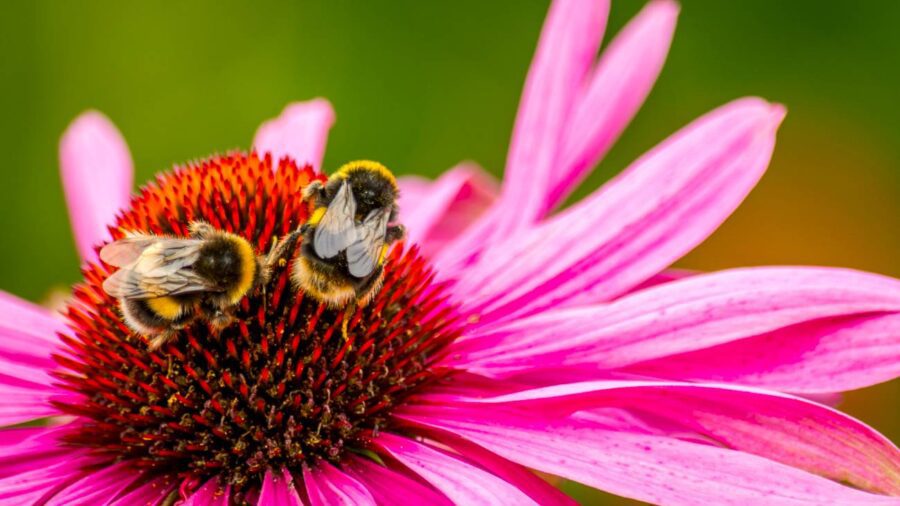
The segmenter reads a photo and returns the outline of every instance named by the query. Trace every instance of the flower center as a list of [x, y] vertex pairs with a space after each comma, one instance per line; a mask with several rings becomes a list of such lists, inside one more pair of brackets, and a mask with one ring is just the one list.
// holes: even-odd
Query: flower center
[[[396, 246], [386, 258], [384, 286], [368, 304], [348, 316], [346, 341], [342, 333], [344, 309], [331, 309], [290, 286], [290, 261], [275, 266], [269, 282], [244, 298], [236, 307], [234, 323], [218, 332], [202, 321], [193, 323], [156, 351], [149, 351], [146, 337], [135, 333], [124, 324], [117, 303], [102, 290], [102, 282], [115, 269], [102, 265], [88, 265], [67, 312], [73, 332], [56, 358], [62, 368], [56, 376], [78, 396], [56, 403], [64, 412], [77, 416], [76, 428], [63, 439], [69, 444], [92, 448], [96, 454], [196, 480], [220, 474], [237, 490], [259, 484], [267, 468], [285, 467], [299, 471], [303, 463], [316, 459], [339, 460], [345, 451], [365, 448], [365, 437], [385, 427], [391, 409], [415, 391], [446, 373], [430, 366], [449, 342], [457, 337], [459, 326], [455, 309], [447, 303], [441, 286], [433, 283], [430, 269], [415, 250]], [[117, 240], [128, 231], [185, 236], [189, 222], [203, 219], [217, 228], [244, 236], [263, 255], [275, 238], [291, 232], [307, 219], [311, 208], [301, 199], [302, 189], [318, 175], [285, 159], [275, 171], [268, 156], [233, 154], [178, 168], [143, 188], [111, 232]]]

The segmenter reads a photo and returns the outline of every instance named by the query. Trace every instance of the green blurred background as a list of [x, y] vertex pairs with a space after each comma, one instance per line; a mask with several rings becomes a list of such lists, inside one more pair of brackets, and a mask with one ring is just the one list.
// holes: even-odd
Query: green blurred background
[[[2, 42], [0, 143], [4, 159], [0, 172], [0, 288], [36, 301], [78, 279], [78, 268], [58, 175], [57, 142], [68, 122], [87, 107], [107, 113], [128, 139], [140, 183], [171, 164], [248, 144], [259, 122], [277, 114], [287, 102], [321, 95], [332, 100], [338, 116], [326, 156], [326, 169], [360, 156], [381, 160], [398, 172], [435, 176], [461, 159], [473, 159], [500, 175], [522, 83], [547, 9], [547, 1], [482, 1], [424, 2], [409, 0], [341, 2], [25, 2], [0, 6], [0, 38]], [[706, 270], [757, 264], [815, 264], [849, 266], [900, 277], [900, 31], [900, 3], [889, 0], [852, 3], [814, 0], [685, 0], [669, 60], [652, 95], [630, 128], [578, 196], [594, 188], [648, 148], [695, 117], [737, 96], [755, 94], [787, 104], [789, 112], [768, 174], [740, 210], [704, 245], [681, 262], [681, 266]], [[849, 394], [842, 407], [900, 441], [900, 384], [896, 382]], [[607, 39], [642, 7], [642, 1], [614, 1]], [[586, 504], [617, 501], [566, 484], [566, 488]]]

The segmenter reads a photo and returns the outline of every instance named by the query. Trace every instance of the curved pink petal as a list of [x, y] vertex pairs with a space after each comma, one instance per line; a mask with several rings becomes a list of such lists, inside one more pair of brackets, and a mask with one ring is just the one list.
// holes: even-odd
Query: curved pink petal
[[613, 299], [658, 273], [710, 235], [740, 203], [764, 172], [773, 150], [776, 130], [784, 115], [784, 108], [752, 97], [727, 104], [693, 122], [644, 156], [593, 195], [532, 229], [487, 247], [476, 267], [467, 270], [458, 287], [459, 293], [466, 293], [471, 310], [479, 312], [483, 323], [536, 313], [555, 306], [571, 306], [593, 301]]
[[557, 171], [552, 172], [551, 190], [545, 195], [545, 210], [549, 211], [561, 203], [607, 152], [634, 116], [648, 95], [665, 61], [673, 36], [679, 8], [672, 0], [657, 0], [650, 3], [621, 31], [604, 51], [584, 91], [576, 102], [571, 119], [566, 125]]
[[504, 213], [498, 217], [493, 232], [500, 237], [534, 221], [543, 209], [544, 193], [552, 180], [552, 173], [557, 162], [564, 128], [571, 119], [572, 109], [594, 61], [603, 35], [609, 7], [607, 0], [555, 0], [551, 6], [525, 84], [508, 153], [501, 199]]
[[0, 386], [0, 398], [4, 399], [0, 405], [0, 427], [27, 422], [41, 418], [58, 415], [59, 411], [48, 402], [54, 393], [51, 389], [41, 390], [26, 388], [19, 388], [7, 386]]
[[40, 426], [42, 427], [28, 427], [0, 429], [0, 479], [29, 471], [43, 468], [53, 465], [62, 459], [81, 455], [80, 451], [72, 452], [70, 448], [62, 447], [58, 437], [68, 429], [64, 426], [60, 427]]
[[275, 473], [271, 469], [266, 472], [263, 482], [258, 501], [258, 506], [304, 506], [297, 491], [295, 482], [292, 474], [285, 469]]
[[[0, 290], [0, 332], [13, 331], [24, 333], [35, 340], [34, 346], [37, 347], [38, 341], [45, 346], [53, 347], [57, 345], [59, 341], [56, 334], [66, 331], [64, 320], [45, 308]], [[47, 350], [33, 350], [31, 355], [38, 356], [48, 353]]]
[[30, 506], [36, 504], [42, 504], [41, 500], [51, 496], [83, 477], [85, 466], [96, 464], [95, 459], [85, 456], [83, 452], [77, 451], [57, 454], [54, 458], [42, 459], [39, 466], [26, 465], [20, 472], [0, 477], [0, 504], [7, 506]]
[[435, 182], [424, 177], [416, 175], [407, 175], [397, 177], [397, 181], [400, 191], [397, 202], [403, 222], [408, 217], [415, 214], [415, 210], [426, 201], [430, 191]]
[[542, 479], [530, 470], [486, 450], [481, 447], [462, 438], [445, 435], [440, 439], [442, 443], [451, 448], [471, 462], [510, 483], [533, 499], [536, 503], [544, 506], [557, 505], [564, 505], [569, 506], [577, 504], [576, 502], [546, 481]]
[[147, 505], [154, 506], [162, 504], [164, 500], [174, 490], [175, 486], [174, 480], [167, 477], [160, 477], [152, 480], [122, 494], [110, 503], [111, 506], [126, 506]]
[[117, 463], [94, 470], [82, 472], [80, 478], [52, 495], [46, 502], [46, 506], [101, 506], [109, 504], [113, 499], [133, 484], [141, 475], [138, 471], [123, 463]]
[[334, 505], [357, 506], [370, 505], [374, 506], [376, 502], [372, 495], [362, 483], [326, 462], [321, 461], [312, 469], [304, 468], [303, 475], [307, 493], [311, 506], [329, 506]]
[[741, 506], [749, 504], [782, 505], [839, 505], [852, 504], [881, 505], [898, 504], [894, 498], [862, 492], [783, 464], [744, 452], [670, 438], [608, 429], [589, 420], [536, 421], [514, 416], [505, 417], [499, 413], [487, 424], [466, 420], [441, 422], [431, 419], [425, 423], [465, 437], [488, 449], [520, 464], [623, 496], [655, 504], [703, 506], [710, 504]]
[[441, 280], [455, 280], [466, 275], [467, 271], [475, 265], [483, 251], [491, 241], [499, 216], [507, 212], [507, 208], [500, 202], [495, 202], [491, 207], [487, 208], [479, 218], [434, 254], [430, 260]]
[[10, 294], [0, 291], [0, 365], [0, 376], [3, 372], [11, 373], [9, 367], [29, 368], [31, 372], [20, 376], [26, 379], [44, 382], [49, 378], [44, 371], [55, 367], [55, 363], [50, 356], [60, 342], [57, 334], [69, 333], [63, 320], [47, 310], [30, 302], [18, 298]]
[[27, 441], [31, 441], [36, 437], [43, 435], [48, 431], [47, 427], [40, 426], [38, 427], [21, 427], [0, 429], [0, 449], [4, 449], [0, 456], [0, 475], [2, 475], [3, 463], [3, 457], [8, 455], [9, 448], [17, 447]]
[[62, 180], [77, 248], [83, 261], [97, 261], [96, 246], [109, 239], [108, 225], [113, 224], [117, 213], [128, 206], [133, 182], [133, 166], [128, 148], [121, 134], [107, 117], [96, 111], [88, 111], [80, 116], [69, 125], [60, 142], [60, 159]]
[[228, 506], [230, 503], [231, 490], [230, 492], [230, 485], [221, 486], [218, 478], [211, 478], [185, 500], [182, 506]]
[[[900, 495], [900, 450], [873, 429], [854, 419], [830, 408], [799, 398], [763, 390], [726, 386], [674, 383], [597, 381], [554, 386], [529, 390], [487, 399], [450, 403], [445, 413], [439, 407], [411, 408], [417, 421], [426, 417], [430, 426], [437, 419], [454, 420], [458, 412], [480, 413], [480, 423], [502, 432], [503, 415], [494, 415], [505, 409], [522, 415], [522, 422], [534, 423], [535, 427], [547, 420], [560, 419], [579, 410], [598, 408], [621, 408], [655, 419], [667, 420], [719, 444], [874, 492]], [[471, 439], [471, 434], [454, 433]], [[483, 409], [474, 408], [477, 403], [483, 403]], [[528, 465], [502, 453], [507, 458]]]
[[59, 342], [58, 333], [68, 333], [64, 322], [49, 311], [0, 291], [0, 426], [16, 424], [59, 413], [49, 404], [50, 398], [61, 391], [54, 386], [54, 378], [48, 373], [57, 366], [51, 357]]
[[708, 381], [750, 385], [801, 394], [827, 404], [835, 404], [841, 397], [833, 391], [848, 391], [892, 380], [900, 376], [900, 313], [838, 317], [802, 323], [749, 338], [691, 352], [636, 364], [622, 369], [624, 373], [644, 376], [695, 381]]
[[[584, 379], [597, 378], [597, 372], [624, 368], [634, 374], [680, 379], [742, 381], [791, 391], [817, 393], [841, 391], [886, 381], [900, 375], [900, 342], [896, 316], [870, 316], [871, 323], [834, 318], [886, 311], [900, 313], [900, 280], [846, 269], [803, 267], [759, 267], [702, 274], [650, 288], [605, 305], [551, 311], [488, 329], [452, 345], [447, 364], [497, 378], [544, 368], [580, 368]], [[700, 350], [699, 355], [679, 357], [669, 364], [670, 357]], [[798, 328], [794, 325], [813, 322]]]
[[426, 256], [431, 256], [473, 223], [495, 200], [498, 191], [496, 181], [479, 167], [472, 163], [463, 163], [447, 171], [433, 183], [425, 182], [417, 178], [400, 178], [400, 220], [407, 229], [407, 242], [418, 244]]
[[514, 485], [473, 465], [467, 463], [449, 454], [413, 440], [389, 434], [383, 433], [372, 441], [377, 446], [430, 483], [456, 504], [477, 504], [516, 505], [537, 504]]
[[405, 475], [375, 463], [365, 458], [357, 457], [351, 457], [349, 461], [344, 463], [344, 471], [366, 487], [368, 491], [379, 505], [410, 504], [425, 504], [435, 506], [448, 506], [452, 504], [445, 496]]
[[[472, 262], [472, 258], [489, 242], [509, 235], [510, 231], [536, 221], [562, 201], [584, 176], [602, 157], [615, 141], [643, 102], [658, 75], [667, 54], [679, 9], [675, 3], [667, 0], [658, 0], [649, 4], [613, 41], [578, 91], [563, 122], [543, 121], [533, 130], [535, 137], [524, 137], [520, 145], [518, 137], [514, 136], [504, 181], [504, 198], [501, 204], [487, 213], [434, 260], [444, 279], [456, 279], [459, 270]], [[549, 109], [573, 98], [568, 94], [560, 94], [545, 100]], [[516, 128], [527, 124], [524, 109], [527, 103], [523, 100]], [[514, 165], [514, 153], [527, 155], [521, 167]], [[566, 51], [556, 56], [563, 62], [577, 54]], [[538, 66], [534, 65], [531, 69], [537, 79]], [[550, 34], [550, 18], [544, 33]], [[569, 83], [582, 84], [572, 77]], [[595, 33], [602, 36], [602, 29]]]
[[304, 102], [289, 103], [278, 117], [264, 122], [257, 131], [253, 143], [254, 148], [259, 154], [271, 153], [274, 163], [287, 155], [299, 164], [311, 164], [315, 170], [320, 170], [329, 131], [335, 120], [333, 108], [327, 100], [318, 98]]
[[667, 269], [648, 279], [644, 282], [636, 286], [630, 291], [625, 294], [626, 295], [659, 285], [686, 278], [700, 274], [700, 271], [685, 269], [671, 268], [673, 269]]

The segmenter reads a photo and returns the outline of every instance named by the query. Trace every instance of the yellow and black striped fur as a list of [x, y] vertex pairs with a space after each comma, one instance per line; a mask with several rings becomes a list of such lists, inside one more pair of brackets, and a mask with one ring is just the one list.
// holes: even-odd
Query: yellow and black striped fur
[[392, 173], [380, 163], [369, 161], [355, 161], [344, 165], [330, 177], [326, 183], [316, 182], [307, 187], [303, 197], [314, 202], [314, 210], [309, 220], [300, 230], [302, 237], [300, 253], [292, 268], [292, 279], [299, 288], [316, 299], [336, 308], [355, 304], [364, 306], [380, 288], [383, 278], [383, 264], [389, 245], [403, 238], [404, 232], [402, 225], [392, 223], [397, 219], [397, 200], [399, 192], [396, 180]]
[[177, 330], [192, 322], [198, 317], [206, 319], [215, 328], [219, 329], [232, 323], [231, 309], [245, 296], [267, 280], [269, 263], [284, 253], [284, 244], [274, 248], [266, 258], [258, 256], [248, 241], [238, 235], [217, 230], [205, 222], [193, 222], [190, 227], [191, 237], [182, 238], [137, 234], [131, 234], [104, 247], [101, 251], [101, 259], [109, 264], [120, 268], [104, 282], [104, 291], [119, 299], [125, 322], [135, 331], [151, 338], [151, 348], [158, 348]]

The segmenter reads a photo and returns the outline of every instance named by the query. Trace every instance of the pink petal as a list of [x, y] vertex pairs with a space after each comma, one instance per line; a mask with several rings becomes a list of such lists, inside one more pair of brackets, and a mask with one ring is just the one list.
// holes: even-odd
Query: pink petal
[[407, 242], [419, 245], [426, 256], [430, 256], [457, 236], [472, 223], [493, 203], [497, 193], [497, 182], [474, 163], [464, 163], [449, 170], [433, 183], [425, 183], [417, 179], [401, 178], [399, 182], [401, 189], [399, 205], [400, 209], [400, 220], [407, 229]]
[[462, 438], [445, 435], [441, 438], [441, 442], [454, 450], [471, 462], [481, 467], [494, 475], [515, 486], [530, 497], [538, 504], [546, 506], [551, 505], [573, 505], [578, 504], [558, 489], [539, 477], [530, 470], [490, 452]]
[[527, 77], [508, 154], [501, 199], [505, 213], [498, 218], [494, 231], [498, 238], [534, 221], [543, 209], [544, 193], [553, 176], [563, 138], [562, 133], [567, 122], [571, 120], [573, 106], [595, 59], [603, 34], [609, 7], [607, 1], [591, 0], [556, 0], [552, 5], [546, 19], [538, 46]]
[[[803, 267], [763, 267], [730, 270], [690, 277], [643, 290], [606, 305], [551, 311], [484, 331], [452, 345], [447, 364], [489, 376], [502, 377], [543, 368], [580, 368], [584, 379], [596, 378], [596, 371], [626, 368], [631, 373], [680, 379], [711, 379], [759, 384], [795, 392], [833, 392], [866, 386], [891, 379], [900, 374], [899, 316], [868, 317], [869, 324], [833, 318], [883, 311], [900, 312], [900, 280], [844, 269]], [[698, 351], [697, 356], [681, 356], [670, 363], [671, 356]], [[799, 328], [791, 327], [806, 322], [814, 322]]]
[[[656, 419], [666, 420], [729, 448], [756, 455], [874, 492], [900, 494], [900, 452], [891, 442], [863, 423], [830, 408], [799, 398], [768, 391], [726, 386], [644, 382], [605, 382], [600, 381], [561, 385], [524, 391], [502, 396], [449, 405], [446, 414], [436, 407], [410, 408], [419, 422], [425, 416], [429, 425], [439, 428], [433, 420], [458, 418], [457, 412], [471, 411], [469, 417], [481, 416], [479, 423], [501, 433], [504, 429], [503, 409], [532, 418], [528, 422], [537, 427], [548, 420], [559, 419], [580, 410], [595, 408], [621, 408]], [[492, 451], [525, 465], [532, 465], [499, 451], [493, 446], [486, 446]], [[477, 410], [471, 406], [479, 401], [488, 409]], [[472, 440], [468, 428], [466, 433], [453, 432]], [[551, 473], [556, 471], [536, 467]]]
[[436, 252], [430, 260], [441, 280], [455, 280], [466, 275], [469, 269], [476, 265], [483, 251], [491, 241], [500, 216], [508, 212], [506, 207], [500, 202], [495, 202], [474, 222]]
[[143, 484], [138, 487], [123, 494], [118, 497], [110, 503], [113, 506], [118, 506], [159, 505], [174, 489], [175, 484], [173, 480], [165, 477], [155, 479]]
[[733, 102], [701, 118], [668, 139], [590, 197], [530, 230], [489, 246], [476, 268], [470, 268], [458, 287], [459, 293], [466, 293], [472, 310], [480, 311], [482, 322], [531, 314], [559, 305], [571, 306], [588, 301], [611, 300], [656, 274], [701, 242], [723, 222], [744, 198], [765, 170], [774, 147], [775, 133], [784, 115], [784, 109], [758, 99], [749, 98]]
[[636, 286], [630, 291], [625, 295], [648, 288], [700, 274], [699, 271], [684, 269], [667, 269], [650, 278], [641, 284]]
[[61, 391], [54, 386], [55, 381], [48, 372], [57, 366], [50, 356], [60, 342], [56, 334], [67, 332], [63, 321], [44, 309], [0, 291], [0, 426], [20, 423], [59, 413], [49, 403], [49, 399]]
[[38, 436], [45, 434], [48, 427], [40, 426], [38, 427], [21, 427], [0, 429], [0, 449], [4, 449], [0, 456], [0, 471], [2, 467], [3, 458], [8, 455], [8, 448], [20, 445], [24, 442], [29, 441]]
[[41, 499], [50, 496], [80, 479], [84, 474], [84, 467], [96, 463], [94, 459], [87, 457], [81, 452], [75, 451], [61, 454], [53, 459], [41, 460], [42, 465], [38, 467], [25, 467], [21, 472], [5, 476], [0, 479], [0, 504], [7, 506], [29, 506], [40, 503]]
[[[516, 143], [519, 137], [514, 137], [504, 182], [506, 194], [502, 205], [488, 212], [455, 243], [444, 249], [435, 262], [444, 279], [453, 279], [488, 242], [509, 234], [504, 222], [513, 222], [512, 228], [531, 224], [556, 206], [601, 158], [618, 137], [642, 103], [661, 69], [670, 44], [678, 9], [676, 3], [666, 0], [658, 0], [649, 4], [613, 41], [594, 70], [588, 75], [573, 99], [568, 93], [543, 99], [549, 108], [571, 99], [571, 108], [563, 122], [542, 122], [534, 129], [535, 138], [523, 137], [522, 145]], [[518, 171], [514, 165], [513, 153], [527, 153], [529, 148], [533, 149], [534, 160], [529, 165], [527, 159]], [[515, 132], [526, 124], [524, 97]], [[550, 18], [544, 32], [549, 41]], [[538, 73], [537, 58], [531, 72]], [[559, 57], [561, 63], [568, 63], [562, 53]], [[571, 77], [570, 84], [582, 84]], [[579, 59], [577, 69], [586, 62]], [[595, 32], [598, 37], [602, 36], [601, 28]], [[602, 5], [604, 15], [608, 6]], [[591, 15], [583, 14], [586, 19], [591, 19]], [[551, 166], [545, 163], [552, 158]]]
[[32, 356], [40, 356], [49, 355], [48, 350], [33, 350], [40, 343], [45, 347], [55, 347], [58, 343], [57, 333], [67, 332], [64, 320], [45, 308], [24, 300], [0, 290], [0, 332], [15, 331], [26, 334], [35, 340], [34, 346], [30, 347]]
[[414, 217], [416, 209], [426, 201], [432, 187], [436, 183], [426, 178], [415, 175], [398, 176], [397, 180], [400, 191], [398, 201], [398, 205], [402, 217], [401, 219], [405, 224], [406, 218]]
[[272, 153], [273, 163], [286, 156], [301, 165], [309, 163], [315, 170], [320, 170], [329, 130], [334, 123], [335, 117], [331, 104], [325, 99], [317, 98], [306, 102], [297, 102], [289, 104], [278, 117], [263, 123], [258, 129], [253, 142], [254, 149], [261, 154]]
[[45, 426], [37, 427], [0, 429], [0, 479], [36, 469], [41, 469], [56, 464], [62, 459], [81, 455], [80, 451], [72, 452], [70, 448], [62, 447], [58, 437], [70, 428], [66, 426], [55, 427]]
[[655, 504], [704, 506], [709, 504], [742, 506], [751, 504], [782, 505], [835, 504], [897, 504], [894, 498], [865, 493], [791, 467], [747, 453], [665, 437], [606, 429], [589, 421], [575, 419], [543, 423], [509, 417], [501, 422], [491, 421], [490, 425], [455, 421], [442, 424], [442, 428], [461, 435], [492, 451], [521, 464], [620, 495]]
[[468, 504], [522, 505], [529, 504], [537, 504], [514, 485], [473, 465], [467, 463], [451, 455], [421, 443], [391, 434], [382, 433], [372, 442], [444, 493], [454, 503], [463, 505]]
[[321, 461], [311, 470], [305, 467], [303, 474], [307, 493], [312, 506], [344, 505], [348, 506], [363, 505], [370, 505], [374, 506], [376, 502], [372, 495], [362, 483], [326, 462]]
[[141, 476], [138, 471], [123, 463], [117, 463], [92, 471], [84, 471], [80, 479], [68, 485], [61, 490], [52, 495], [46, 503], [47, 506], [100, 506], [109, 504], [113, 499], [125, 490]]
[[229, 506], [231, 491], [229, 485], [222, 486], [218, 478], [214, 477], [206, 482], [189, 497], [187, 499], [182, 506]]
[[289, 471], [285, 470], [277, 472], [267, 469], [258, 501], [258, 506], [303, 506], [303, 503], [298, 494], [293, 476]]
[[40, 418], [58, 415], [59, 411], [49, 404], [49, 400], [54, 392], [48, 389], [42, 390], [26, 388], [18, 388], [0, 385], [0, 422], [0, 426], [7, 426], [31, 421]]
[[109, 239], [108, 226], [114, 223], [116, 214], [128, 206], [133, 182], [133, 166], [128, 148], [121, 134], [107, 117], [96, 111], [89, 111], [79, 116], [67, 129], [60, 142], [60, 159], [62, 180], [77, 248], [83, 261], [97, 261], [96, 246]]
[[[63, 320], [44, 308], [23, 300], [4, 292], [0, 291], [0, 375], [18, 376], [24, 379], [46, 384], [50, 381], [45, 369], [55, 368], [55, 363], [50, 356], [60, 342], [57, 334], [68, 333]], [[14, 370], [20, 370], [21, 374], [17, 374]]]
[[743, 384], [802, 394], [828, 404], [835, 404], [841, 397], [832, 391], [848, 391], [892, 380], [900, 376], [900, 313], [839, 317], [807, 322], [749, 338], [695, 351], [641, 363], [622, 369], [625, 373], [663, 378]]
[[571, 119], [566, 125], [558, 169], [552, 172], [552, 189], [545, 197], [545, 208], [548, 212], [561, 203], [607, 152], [631, 120], [646, 98], [662, 68], [672, 40], [679, 8], [672, 0], [658, 0], [650, 3], [621, 31], [605, 50], [586, 88], [576, 102]]
[[364, 485], [375, 500], [380, 505], [409, 504], [439, 506], [448, 506], [452, 504], [445, 496], [405, 475], [377, 464], [367, 459], [358, 457], [353, 457], [344, 465], [344, 471]]

